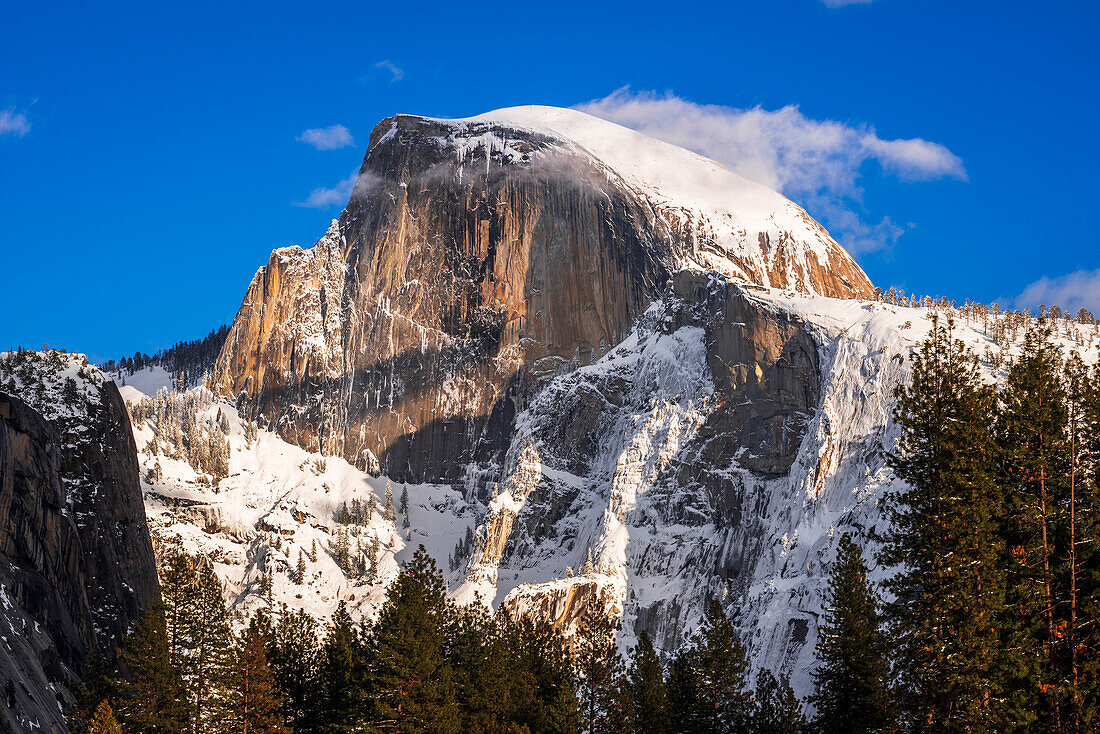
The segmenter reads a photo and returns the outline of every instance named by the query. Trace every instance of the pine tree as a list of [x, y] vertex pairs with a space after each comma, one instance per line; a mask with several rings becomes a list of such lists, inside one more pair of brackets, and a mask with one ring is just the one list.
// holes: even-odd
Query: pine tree
[[305, 584], [306, 568], [304, 552], [300, 549], [299, 550], [298, 558], [295, 569], [295, 576], [298, 584]]
[[1068, 544], [1059, 531], [1065, 521], [1064, 510], [1068, 504], [1070, 464], [1068, 455], [1066, 397], [1060, 378], [1062, 363], [1060, 351], [1051, 342], [1050, 325], [1041, 325], [1026, 332], [1022, 354], [1012, 365], [1000, 396], [1001, 408], [996, 433], [1002, 450], [1003, 482], [1009, 512], [1003, 524], [1008, 559], [1007, 598], [1012, 626], [1007, 647], [1016, 653], [1013, 663], [1017, 675], [1011, 683], [1019, 710], [1038, 714], [1036, 725], [1050, 731], [1061, 731], [1064, 723], [1060, 691], [1062, 642], [1061, 593], [1056, 564]]
[[290, 730], [283, 724], [281, 712], [282, 700], [267, 659], [266, 651], [267, 643], [255, 625], [250, 625], [238, 639], [227, 681], [227, 705], [223, 721], [226, 734], [287, 734]]
[[87, 729], [88, 734], [122, 734], [122, 729], [115, 717], [113, 710], [107, 701], [101, 701], [96, 709]]
[[563, 686], [554, 690], [550, 700], [545, 707], [541, 722], [542, 724], [541, 731], [547, 734], [579, 734], [581, 726], [580, 705], [575, 692], [571, 686]]
[[700, 682], [692, 661], [691, 651], [687, 651], [677, 656], [671, 665], [668, 676], [669, 713], [670, 731], [680, 734], [712, 734], [706, 727], [704, 705], [701, 697]]
[[507, 734], [535, 722], [539, 703], [534, 676], [526, 664], [513, 626], [504, 616], [493, 616], [481, 603], [454, 609], [445, 628], [445, 658], [451, 671], [455, 705], [458, 712], [460, 730], [490, 734]]
[[453, 701], [452, 672], [446, 662], [444, 648], [444, 626], [450, 610], [442, 575], [421, 545], [403, 572], [390, 587], [374, 631], [372, 663], [376, 697], [375, 722], [392, 722], [399, 731], [458, 732], [459, 726]]
[[890, 720], [889, 664], [887, 643], [882, 630], [877, 598], [868, 580], [861, 550], [846, 533], [840, 538], [836, 559], [833, 565], [823, 620], [819, 626], [818, 663], [814, 678], [817, 689], [812, 699], [817, 711], [814, 728], [821, 734], [863, 734], [886, 730]]
[[368, 564], [368, 572], [369, 578], [372, 582], [377, 579], [378, 571], [378, 556], [381, 551], [381, 546], [379, 538], [376, 534], [372, 539], [370, 544]]
[[387, 481], [385, 493], [385, 501], [383, 511], [383, 515], [385, 520], [392, 522], [394, 521], [396, 516], [393, 504], [393, 496], [391, 484]]
[[365, 717], [363, 691], [365, 672], [363, 647], [344, 602], [341, 601], [333, 615], [320, 657], [319, 671], [322, 700], [318, 719], [323, 732], [346, 732], [355, 731]]
[[[501, 630], [500, 645], [510, 659], [512, 686], [523, 688], [532, 682], [536, 702], [529, 706], [526, 715], [518, 717], [517, 724], [527, 726], [532, 732], [550, 734], [578, 734], [581, 726], [580, 705], [576, 692], [576, 679], [571, 652], [562, 634], [545, 620], [517, 619], [498, 613], [496, 629]], [[524, 702], [530, 699], [526, 696], [522, 696]]]
[[284, 606], [273, 631], [269, 653], [270, 664], [278, 687], [284, 693], [283, 709], [286, 720], [296, 734], [319, 731], [321, 682], [320, 678], [321, 648], [318, 636], [319, 629], [316, 620], [305, 610], [288, 611]]
[[[100, 654], [93, 653], [85, 668], [80, 684], [75, 691], [75, 705], [69, 722], [72, 732], [86, 732], [101, 703], [118, 699], [118, 681], [112, 678], [111, 672]], [[14, 687], [11, 694], [14, 696]]]
[[906, 722], [946, 732], [1003, 731], [1015, 721], [1026, 722], [1027, 713], [1005, 703], [1000, 613], [1003, 607], [1002, 542], [999, 535], [1001, 504], [996, 478], [997, 449], [989, 431], [995, 420], [994, 392], [980, 377], [976, 357], [955, 337], [950, 319], [945, 326], [934, 316], [931, 334], [913, 358], [912, 383], [898, 389], [895, 417], [903, 433], [888, 463], [907, 484], [887, 498], [891, 525], [883, 547], [882, 561], [899, 568], [887, 585], [897, 598], [887, 609], [897, 652], [901, 712]]
[[400, 501], [400, 506], [399, 510], [402, 518], [403, 527], [407, 529], [410, 528], [409, 509], [409, 497], [407, 487], [403, 485]]
[[1081, 732], [1100, 730], [1100, 365], [1093, 369], [1084, 391], [1081, 448], [1082, 465], [1086, 468], [1074, 496], [1075, 518], [1081, 532], [1075, 535], [1075, 563], [1080, 579], [1075, 594], [1079, 607], [1072, 644], [1071, 666], [1077, 665], [1076, 678], [1079, 683], [1074, 695], [1075, 725], [1079, 719]]
[[350, 551], [349, 542], [346, 533], [342, 527], [337, 527], [335, 530], [333, 556], [336, 563], [339, 568], [346, 573], [350, 566]]
[[224, 600], [222, 583], [209, 566], [202, 566], [197, 573], [195, 592], [188, 615], [186, 651], [182, 657], [181, 672], [190, 697], [193, 731], [197, 734], [216, 730], [216, 724], [226, 714], [226, 702], [221, 694], [230, 663], [233, 643], [228, 612]]
[[70, 407], [74, 407], [78, 404], [80, 397], [75, 380], [71, 377], [66, 377], [64, 382], [61, 396], [64, 403]]
[[656, 652], [647, 632], [643, 630], [639, 638], [638, 645], [634, 652], [634, 658], [628, 674], [628, 689], [632, 712], [632, 729], [636, 732], [645, 732], [649, 734], [666, 734], [669, 730], [668, 693], [663, 670]]
[[196, 577], [193, 560], [190, 556], [176, 548], [170, 548], [166, 553], [160, 568], [161, 592], [169, 660], [169, 664], [178, 671], [182, 668], [189, 628], [192, 622], [192, 603], [196, 594]]
[[1078, 354], [1074, 354], [1067, 360], [1064, 379], [1066, 398], [1068, 457], [1070, 463], [1069, 490], [1065, 511], [1065, 541], [1060, 584], [1066, 594], [1062, 617], [1066, 621], [1062, 660], [1064, 685], [1061, 697], [1065, 707], [1067, 731], [1075, 733], [1100, 728], [1100, 713], [1097, 709], [1100, 682], [1100, 618], [1095, 613], [1095, 601], [1100, 594], [1099, 576], [1090, 574], [1089, 569], [1100, 570], [1100, 558], [1096, 547], [1100, 536], [1100, 506], [1096, 490], [1100, 467], [1100, 371], [1094, 372], [1092, 377]]
[[625, 699], [625, 684], [622, 661], [615, 643], [615, 630], [599, 609], [590, 609], [583, 619], [579, 633], [580, 641], [576, 656], [576, 664], [578, 671], [583, 731], [587, 734], [612, 734], [627, 731], [629, 712]]
[[121, 683], [122, 696], [115, 710], [128, 729], [148, 734], [183, 734], [188, 729], [187, 694], [178, 671], [171, 663], [169, 657], [168, 636], [162, 611], [153, 606], [136, 623], [134, 632], [127, 640], [121, 659], [129, 673], [129, 678]]
[[[777, 680], [770, 671], [765, 670], [759, 674], [755, 696], [756, 706], [753, 717], [751, 730], [753, 734], [800, 734], [807, 730], [807, 723], [800, 703], [786, 680]], [[860, 730], [850, 729], [851, 734], [855, 734]]]
[[708, 731], [732, 734], [749, 728], [753, 711], [753, 696], [747, 689], [747, 662], [744, 649], [735, 628], [718, 601], [714, 600], [710, 603], [693, 645], [690, 657], [698, 684], [699, 699], [702, 705], [704, 725]]

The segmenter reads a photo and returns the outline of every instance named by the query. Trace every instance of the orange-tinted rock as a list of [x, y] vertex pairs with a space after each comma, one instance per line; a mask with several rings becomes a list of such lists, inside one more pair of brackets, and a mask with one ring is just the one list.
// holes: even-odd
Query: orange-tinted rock
[[[313, 249], [288, 248], [276, 251], [251, 282], [213, 374], [215, 389], [239, 400], [246, 413], [272, 421], [282, 435], [307, 448], [343, 456], [357, 465], [404, 480], [457, 481], [471, 462], [488, 467], [501, 462], [515, 417], [546, 378], [594, 360], [620, 341], [651, 301], [661, 295], [672, 273], [689, 262], [707, 261], [708, 223], [667, 214], [605, 167], [551, 135], [476, 122], [453, 123], [399, 115], [378, 125], [347, 208]], [[769, 272], [760, 272], [759, 259], [719, 253], [751, 281], [779, 286], [810, 283], [816, 291], [839, 296], [868, 296], [874, 289], [856, 264], [822, 231], [830, 263], [788, 255], [796, 250], [785, 240], [764, 242]], [[504, 139], [503, 148], [478, 141]]]

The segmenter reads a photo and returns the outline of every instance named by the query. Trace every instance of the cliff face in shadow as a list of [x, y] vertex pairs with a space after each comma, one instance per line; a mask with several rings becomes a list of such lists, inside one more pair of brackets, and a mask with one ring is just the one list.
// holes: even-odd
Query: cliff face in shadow
[[47, 730], [63, 731], [58, 704], [70, 700], [69, 690], [93, 654], [111, 664], [133, 624], [160, 594], [141, 492], [137, 456], [127, 411], [116, 386], [81, 356], [50, 352], [19, 352], [0, 355], [0, 385], [19, 396], [0, 392], [0, 557], [0, 583], [4, 590], [1, 613], [20, 634], [11, 636], [0, 653], [0, 674], [16, 682], [18, 706], [8, 712], [8, 723], [18, 731], [35, 723]]
[[[516, 416], [547, 380], [598, 359], [627, 335], [636, 319], [664, 290], [671, 274], [689, 262], [716, 257], [709, 225], [630, 184], [588, 151], [555, 135], [488, 122], [451, 122], [399, 115], [377, 125], [348, 207], [312, 249], [288, 248], [276, 251], [250, 284], [213, 374], [215, 390], [238, 401], [247, 414], [273, 422], [282, 435], [304, 447], [340, 455], [361, 467], [407, 481], [458, 481], [471, 467], [500, 467]], [[820, 292], [843, 296], [869, 294], [873, 289], [862, 272], [834, 242], [830, 262], [789, 257], [797, 232], [741, 233], [751, 252], [723, 252], [724, 261], [747, 278], [782, 286], [791, 272]], [[807, 218], [809, 235], [820, 239], [824, 230]]]
[[60, 472], [61, 458], [57, 434], [39, 414], [14, 397], [0, 393], [0, 557], [0, 584], [4, 591], [0, 606], [0, 625], [18, 634], [4, 634], [5, 642], [0, 647], [0, 675], [14, 683], [17, 704], [0, 716], [12, 731], [23, 731], [31, 721], [48, 730], [64, 730], [53, 685], [70, 686], [77, 680], [83, 663], [96, 638], [86, 591], [88, 582], [79, 533], [73, 520], [66, 512], [66, 499]]

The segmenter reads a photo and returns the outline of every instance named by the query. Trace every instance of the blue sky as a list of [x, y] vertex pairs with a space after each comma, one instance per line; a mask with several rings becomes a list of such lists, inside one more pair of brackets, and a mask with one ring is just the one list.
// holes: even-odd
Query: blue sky
[[282, 2], [156, 4], [9, 3], [0, 18], [0, 346], [55, 344], [103, 358], [158, 349], [231, 320], [251, 276], [276, 246], [312, 243], [338, 213], [339, 184], [359, 166], [372, 125], [396, 112], [458, 117], [519, 104], [577, 105], [702, 152], [771, 184], [801, 203], [853, 251], [875, 283], [917, 293], [1030, 305], [1043, 301], [1100, 309], [1100, 227], [1095, 226], [1100, 119], [1096, 80], [1100, 13], [1095, 2], [979, 2], [923, 0], [781, 0], [740, 3], [715, 3], [329, 3], [320, 8]]

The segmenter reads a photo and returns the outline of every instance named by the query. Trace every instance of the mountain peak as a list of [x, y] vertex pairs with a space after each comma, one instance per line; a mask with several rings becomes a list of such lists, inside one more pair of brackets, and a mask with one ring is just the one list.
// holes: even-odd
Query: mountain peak
[[[562, 155], [582, 159], [651, 212], [657, 227], [665, 226], [672, 242], [672, 268], [690, 268], [716, 272], [732, 279], [809, 294], [872, 298], [875, 288], [857, 263], [804, 209], [774, 190], [730, 171], [721, 164], [690, 151], [577, 110], [534, 105], [500, 109], [469, 118], [445, 119], [403, 115], [384, 121], [376, 130], [364, 169], [377, 146], [410, 144], [409, 136], [397, 136], [402, 120], [407, 133], [424, 135], [465, 164], [475, 159], [534, 170], [559, 164]], [[520, 145], [526, 140], [539, 140], [533, 149]]]

